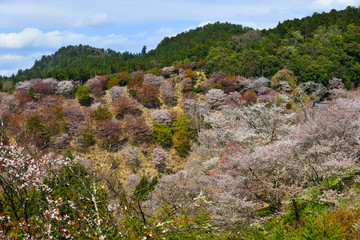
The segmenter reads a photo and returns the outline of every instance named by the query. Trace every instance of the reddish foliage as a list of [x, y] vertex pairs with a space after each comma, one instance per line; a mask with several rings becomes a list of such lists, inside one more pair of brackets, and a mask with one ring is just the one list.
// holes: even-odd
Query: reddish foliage
[[189, 99], [195, 99], [196, 97], [196, 96], [195, 92], [191, 91], [189, 92], [183, 93], [183, 100], [184, 102]]
[[37, 103], [38, 107], [53, 107], [57, 106], [62, 105], [65, 99], [63, 96], [53, 95], [48, 95], [43, 98], [38, 102]]
[[182, 62], [178, 62], [180, 63], [175, 64], [175, 66], [174, 66], [176, 70], [179, 70], [184, 68], [184, 66]]
[[114, 101], [113, 105], [116, 118], [121, 119], [127, 114], [131, 114], [137, 116], [141, 115], [142, 112], [141, 111], [139, 107], [140, 105], [137, 100], [131, 99], [127, 98], [129, 97], [120, 97]]
[[24, 90], [20, 90], [15, 93], [15, 97], [18, 103], [19, 107], [23, 107], [26, 103], [30, 102], [32, 99], [28, 93], [26, 93], [28, 92]]
[[113, 150], [114, 148], [116, 149], [120, 143], [123, 138], [123, 127], [122, 123], [116, 120], [106, 120], [99, 123], [96, 130], [96, 134], [100, 139], [102, 142], [103, 147], [109, 148], [110, 146]]
[[210, 91], [209, 90], [216, 82], [217, 81], [213, 78], [210, 78], [206, 79], [201, 85], [201, 87], [203, 91], [204, 92]]
[[227, 76], [227, 77], [220, 79], [215, 83], [223, 85], [222, 86], [222, 90], [226, 93], [228, 93], [236, 91], [238, 88], [239, 87], [237, 83], [237, 77], [233, 76]]
[[103, 85], [99, 83], [94, 83], [96, 84], [92, 84], [90, 91], [96, 98], [98, 98], [102, 96], [103, 96], [104, 91], [103, 90]]
[[135, 71], [131, 73], [131, 77], [134, 79], [142, 79], [140, 78], [144, 79], [145, 72], [142, 70], [139, 70]]
[[105, 75], [101, 76], [97, 76], [88, 80], [84, 85], [86, 85], [90, 87], [91, 90], [95, 84], [100, 84], [102, 88], [108, 83], [109, 79], [108, 75]]
[[196, 68], [203, 68], [204, 67], [206, 62], [205, 61], [204, 59], [200, 59], [196, 64]]
[[136, 96], [138, 92], [141, 88], [143, 84], [144, 78], [142, 77], [137, 77], [134, 79], [130, 80], [127, 86], [128, 90], [128, 92], [132, 97], [136, 97]]
[[66, 107], [64, 109], [63, 107], [63, 112], [65, 119], [68, 124], [70, 133], [73, 134], [77, 131], [78, 131], [80, 126], [85, 122], [85, 117], [82, 112], [80, 107]]
[[197, 64], [196, 62], [190, 62], [184, 65], [184, 69], [194, 69]]
[[145, 142], [149, 140], [149, 127], [144, 118], [142, 117], [137, 118], [131, 115], [125, 115], [124, 120], [126, 124], [126, 128], [125, 129], [128, 134], [134, 138], [132, 139], [136, 142]]
[[202, 90], [205, 92], [209, 91], [209, 89], [221, 79], [226, 78], [226, 74], [223, 72], [218, 71], [220, 72], [215, 72], [209, 77], [211, 78], [206, 79], [202, 84]]
[[193, 90], [193, 81], [189, 78], [184, 78], [181, 83], [183, 87], [183, 92], [188, 92]]
[[36, 83], [34, 86], [34, 93], [35, 93], [40, 95], [40, 97], [47, 95], [48, 95], [54, 92], [54, 88], [50, 85], [41, 81], [41, 82]]
[[257, 97], [255, 92], [250, 90], [251, 91], [247, 91], [243, 96], [243, 100], [246, 101], [246, 104], [255, 104], [257, 101]]
[[159, 94], [159, 92], [157, 88], [153, 86], [148, 84], [144, 84], [137, 94], [136, 96], [143, 105], [148, 108], [155, 108], [160, 106], [160, 102], [158, 98]]

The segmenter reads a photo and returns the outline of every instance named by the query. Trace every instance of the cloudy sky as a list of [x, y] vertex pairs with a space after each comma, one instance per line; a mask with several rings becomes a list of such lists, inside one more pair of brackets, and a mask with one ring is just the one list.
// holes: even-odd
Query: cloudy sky
[[183, 0], [179, 1], [163, 0], [155, 0], [149, 1], [139, 0], [28, 0], [0, 0], [0, 75], [8, 76], [20, 69], [30, 68], [33, 64], [35, 59], [40, 59], [42, 55], [52, 54], [59, 48], [63, 46], [83, 44], [106, 49], [110, 48], [117, 51], [129, 51], [137, 54], [145, 44], [148, 50], [154, 48], [166, 36], [173, 36], [181, 32], [216, 21], [236, 23], [259, 29], [276, 27], [277, 23], [288, 19], [299, 18], [311, 15], [315, 12], [327, 12], [333, 9], [341, 10], [349, 6], [360, 6], [360, 0], [239, 0]]

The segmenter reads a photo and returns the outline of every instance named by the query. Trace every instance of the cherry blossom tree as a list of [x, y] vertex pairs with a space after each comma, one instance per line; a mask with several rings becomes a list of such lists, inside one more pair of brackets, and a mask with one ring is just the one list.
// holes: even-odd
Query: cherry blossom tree
[[69, 97], [73, 95], [74, 93], [74, 87], [75, 85], [73, 81], [67, 80], [63, 80], [65, 81], [59, 81], [56, 90], [56, 94], [62, 95], [66, 97]]
[[153, 149], [152, 156], [152, 160], [155, 164], [158, 171], [161, 173], [169, 172], [170, 170], [171, 169], [167, 166], [168, 164], [168, 155], [166, 151], [160, 147], [157, 147]]
[[170, 77], [171, 74], [175, 71], [175, 67], [164, 67], [162, 70], [162, 75], [166, 78]]
[[158, 87], [160, 85], [163, 80], [164, 79], [160, 76], [157, 76], [153, 74], [145, 74], [144, 79], [144, 84], [149, 84], [153, 86]]
[[205, 95], [206, 99], [206, 102], [213, 108], [215, 108], [220, 107], [220, 106], [225, 104], [225, 95], [223, 90], [219, 89], [212, 89], [208, 91], [209, 92]]
[[166, 105], [168, 105], [172, 106], [176, 105], [177, 100], [176, 97], [176, 93], [174, 88], [171, 84], [167, 83], [162, 83], [160, 87], [160, 95]]
[[125, 87], [115, 86], [113, 86], [108, 92], [110, 96], [113, 101], [118, 98], [122, 97], [126, 97], [127, 95], [127, 93]]
[[171, 116], [171, 113], [166, 109], [158, 109], [153, 111], [152, 110], [151, 115], [152, 119], [157, 122], [160, 123], [170, 126], [173, 120]]

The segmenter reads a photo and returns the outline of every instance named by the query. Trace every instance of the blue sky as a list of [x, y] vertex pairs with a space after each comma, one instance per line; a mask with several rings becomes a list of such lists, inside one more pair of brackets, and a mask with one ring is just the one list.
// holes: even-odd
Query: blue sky
[[360, 0], [246, 0], [223, 0], [219, 1], [211, 0], [184, 0], [180, 1], [160, 0], [147, 1], [141, 0], [47, 0], [0, 0], [0, 75], [8, 76], [20, 69], [30, 68], [33, 64], [35, 59], [40, 59], [42, 55], [52, 54], [59, 48], [63, 46], [83, 44], [106, 49], [110, 48], [117, 51], [129, 51], [137, 54], [145, 44], [148, 50], [155, 48], [160, 41], [166, 36], [174, 36], [178, 33], [217, 21], [234, 23], [259, 29], [276, 27], [277, 23], [288, 19], [299, 18], [311, 15], [315, 12], [327, 12], [333, 9], [341, 10], [349, 6], [360, 6]]

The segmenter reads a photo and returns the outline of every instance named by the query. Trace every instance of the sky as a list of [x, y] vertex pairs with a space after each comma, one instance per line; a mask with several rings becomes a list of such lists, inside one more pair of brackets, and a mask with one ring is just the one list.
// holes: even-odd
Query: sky
[[176, 1], [166, 0], [85, 0], [0, 0], [0, 75], [9, 76], [19, 70], [32, 67], [34, 61], [44, 55], [50, 55], [63, 46], [80, 44], [123, 52], [139, 53], [145, 44], [148, 50], [155, 48], [165, 36], [170, 37], [182, 32], [217, 21], [224, 22], [229, 22], [257, 29], [272, 28], [285, 20], [310, 16], [315, 12], [321, 13], [330, 11], [332, 9], [341, 10], [349, 6], [360, 6], [360, 0], [220, 0], [180, 0]]

